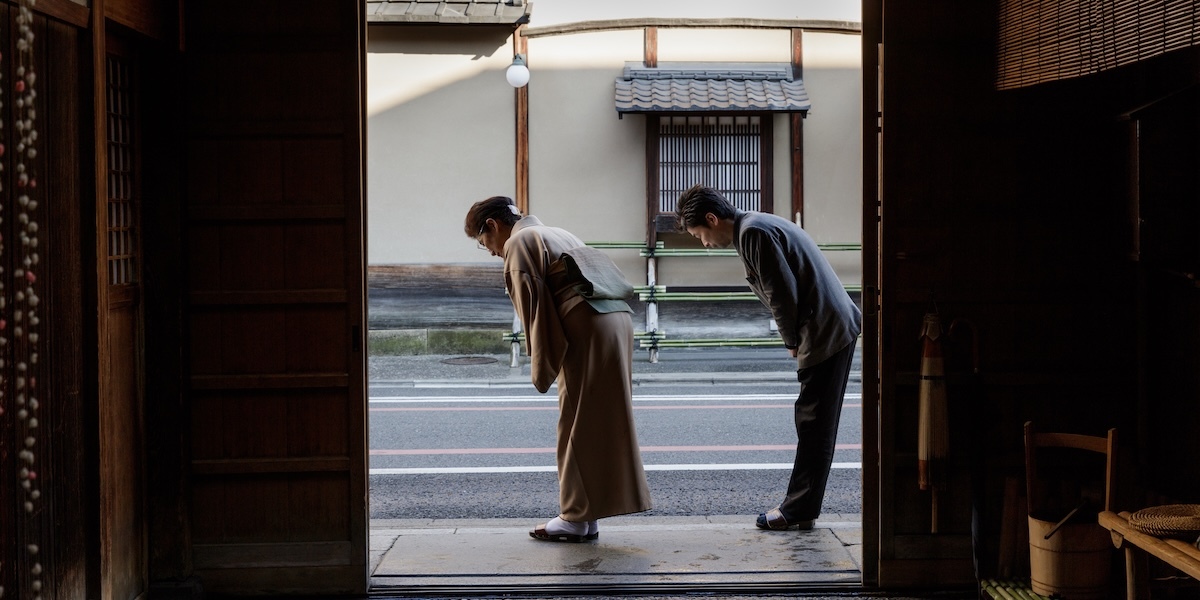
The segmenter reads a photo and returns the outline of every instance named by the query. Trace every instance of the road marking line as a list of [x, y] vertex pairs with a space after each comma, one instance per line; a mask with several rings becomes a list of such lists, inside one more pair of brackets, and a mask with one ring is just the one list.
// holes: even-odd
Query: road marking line
[[[516, 402], [547, 403], [558, 404], [558, 397], [554, 395], [542, 395], [538, 396], [496, 396], [490, 397], [468, 396], [373, 396], [368, 399], [370, 404], [453, 403], [509, 403]], [[633, 402], [671, 402], [688, 401], [692, 402], [721, 401], [725, 402], [736, 401], [794, 400], [797, 394], [743, 394], [701, 395], [633, 395]], [[846, 393], [843, 400], [862, 400], [862, 393]]]
[[[501, 407], [382, 407], [368, 408], [372, 412], [482, 412], [509, 411], [558, 411], [558, 406], [516, 407]], [[632, 406], [636, 410], [719, 410], [742, 409], [789, 409], [794, 406], [790, 404], [746, 404], [742, 405], [684, 405], [662, 406]], [[843, 404], [843, 408], [861, 408], [862, 404]]]
[[[431, 468], [381, 468], [369, 470], [369, 475], [404, 475], [427, 474], [498, 474], [507, 473], [558, 472], [555, 466], [516, 466], [512, 467], [453, 467]], [[644, 471], [708, 471], [731, 470], [790, 470], [794, 466], [790, 463], [750, 463], [746, 464], [682, 464], [644, 465]], [[861, 462], [836, 462], [831, 464], [831, 469], [861, 469]]]
[[[556, 448], [447, 448], [445, 449], [370, 449], [369, 454], [377, 456], [456, 455], [489, 454], [521, 454], [554, 453]], [[795, 449], [795, 445], [729, 445], [725, 446], [640, 446], [641, 452], [726, 452], [749, 451], [790, 451]], [[862, 444], [835, 444], [835, 450], [862, 450]]]
[[[528, 380], [512, 381], [506, 381], [494, 380], [473, 382], [467, 381], [445, 381], [429, 380], [411, 382], [411, 387], [418, 389], [424, 388], [429, 389], [497, 389], [529, 388], [533, 385]], [[769, 381], [763, 381], [764, 385], [786, 385], [795, 383], [789, 372], [786, 377], [779, 373], [764, 372], [760, 374], [763, 378], [778, 377]], [[401, 387], [401, 382], [395, 381], [379, 381], [375, 383], [380, 387]], [[721, 384], [721, 382], [709, 379], [689, 384], [690, 385], [706, 385]], [[850, 377], [854, 379], [861, 379], [861, 371], [850, 371]], [[656, 385], [664, 382], [656, 381], [647, 381], [642, 384]], [[740, 381], [731, 385], [741, 384]]]

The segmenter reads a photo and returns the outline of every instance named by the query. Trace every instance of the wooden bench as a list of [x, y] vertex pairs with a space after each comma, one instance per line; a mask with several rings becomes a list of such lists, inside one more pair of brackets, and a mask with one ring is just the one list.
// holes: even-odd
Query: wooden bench
[[1182, 540], [1157, 537], [1137, 531], [1129, 523], [1130, 512], [1115, 512], [1107, 510], [1099, 513], [1099, 524], [1110, 531], [1114, 545], [1119, 549], [1123, 549], [1126, 562], [1127, 600], [1145, 600], [1149, 598], [1148, 558], [1152, 555], [1192, 578], [1200, 581], [1200, 550], [1192, 543]]

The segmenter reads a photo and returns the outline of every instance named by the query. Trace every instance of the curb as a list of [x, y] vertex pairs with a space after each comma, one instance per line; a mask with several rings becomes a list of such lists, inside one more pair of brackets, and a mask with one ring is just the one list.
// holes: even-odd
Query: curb
[[[633, 386], [674, 384], [681, 385], [717, 385], [779, 383], [796, 383], [796, 374], [792, 372], [775, 372], [696, 373], [692, 372], [652, 373], [633, 374], [632, 380]], [[516, 377], [481, 379], [405, 379], [371, 380], [369, 384], [396, 387], [461, 387], [498, 388], [531, 387], [528, 376]], [[861, 372], [855, 371], [850, 374], [850, 382], [861, 382]]]

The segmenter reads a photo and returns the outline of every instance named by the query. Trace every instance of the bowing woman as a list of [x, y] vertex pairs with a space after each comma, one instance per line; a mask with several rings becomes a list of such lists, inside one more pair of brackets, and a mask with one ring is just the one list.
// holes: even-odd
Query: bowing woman
[[484, 249], [503, 259], [505, 287], [524, 328], [534, 387], [544, 394], [557, 379], [559, 400], [556, 458], [559, 487], [560, 514], [530, 531], [531, 538], [544, 541], [581, 542], [597, 539], [599, 518], [649, 510], [651, 505], [632, 414], [632, 372], [633, 330], [629, 307], [619, 293], [606, 293], [609, 284], [629, 285], [612, 263], [567, 230], [543, 225], [536, 216], [522, 216], [510, 198], [497, 196], [475, 203], [465, 217], [465, 232]]

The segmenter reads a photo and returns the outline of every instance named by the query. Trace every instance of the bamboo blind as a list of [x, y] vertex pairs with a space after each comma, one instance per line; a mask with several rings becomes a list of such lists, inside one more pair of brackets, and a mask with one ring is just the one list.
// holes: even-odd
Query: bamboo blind
[[674, 213], [677, 200], [682, 193], [694, 185], [702, 183], [718, 190], [735, 206], [744, 210], [761, 210], [763, 181], [761, 117], [757, 116], [661, 116], [659, 122], [659, 213]]
[[1092, 74], [1144, 60], [1172, 51], [1200, 44], [1200, 2], [1194, 0], [1000, 0], [999, 15], [997, 85], [998, 89], [1009, 89]]

